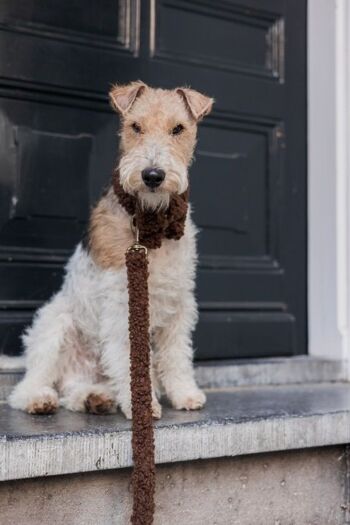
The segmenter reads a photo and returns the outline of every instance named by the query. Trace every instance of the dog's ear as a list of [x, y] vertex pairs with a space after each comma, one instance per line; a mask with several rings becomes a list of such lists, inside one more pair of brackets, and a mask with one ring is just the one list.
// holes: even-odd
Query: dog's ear
[[190, 112], [193, 117], [198, 121], [200, 120], [212, 110], [214, 99], [200, 93], [199, 92], [189, 88], [177, 88], [176, 91], [183, 99], [187, 108]]
[[126, 85], [114, 85], [109, 93], [110, 102], [113, 109], [119, 113], [124, 116], [130, 109], [135, 101], [147, 87], [144, 83], [140, 81], [136, 81]]

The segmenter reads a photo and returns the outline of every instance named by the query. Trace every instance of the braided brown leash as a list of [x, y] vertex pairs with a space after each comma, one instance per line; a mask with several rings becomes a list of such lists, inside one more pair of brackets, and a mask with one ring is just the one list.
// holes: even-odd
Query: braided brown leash
[[152, 390], [150, 368], [150, 328], [149, 319], [148, 258], [147, 249], [160, 248], [163, 238], [174, 239], [180, 239], [184, 233], [185, 223], [188, 205], [188, 192], [181, 195], [175, 195], [171, 198], [167, 210], [149, 211], [140, 208], [135, 197], [125, 192], [120, 184], [118, 172], [115, 172], [113, 182], [113, 186], [120, 203], [130, 215], [132, 227], [135, 234], [135, 241], [127, 250], [126, 255], [129, 301], [130, 376], [132, 407], [132, 446], [134, 467], [132, 476], [133, 506], [131, 521], [132, 525], [152, 525], [155, 507], [154, 501], [155, 485], [155, 458], [154, 433], [152, 415]]
[[152, 418], [152, 403], [150, 367], [149, 314], [148, 289], [148, 268], [147, 249], [136, 242], [128, 250], [126, 254], [126, 261], [128, 281], [129, 303], [130, 370], [131, 382], [132, 412], [132, 443], [134, 467], [132, 478], [133, 500], [133, 508], [131, 523], [135, 525], [149, 525], [153, 524], [154, 506], [155, 476], [154, 445], [154, 436]]

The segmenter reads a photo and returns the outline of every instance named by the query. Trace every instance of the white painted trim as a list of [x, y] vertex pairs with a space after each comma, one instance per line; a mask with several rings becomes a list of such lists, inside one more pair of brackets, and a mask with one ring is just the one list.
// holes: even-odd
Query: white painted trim
[[339, 359], [350, 359], [349, 331], [350, 325], [349, 293], [350, 289], [349, 277], [350, 267], [349, 249], [350, 219], [349, 176], [349, 157], [350, 135], [349, 122], [350, 94], [349, 90], [350, 82], [349, 48], [350, 40], [350, 12], [348, 0], [309, 0], [308, 5], [308, 243], [309, 351], [310, 355]]
[[349, 54], [350, 44], [350, 10], [348, 0], [336, 0], [336, 69], [335, 73], [336, 85], [336, 152], [337, 208], [337, 279], [338, 301], [338, 326], [341, 337], [341, 353], [344, 358], [349, 357], [350, 349], [349, 333], [350, 327], [350, 259], [349, 255], [350, 217], [350, 198], [349, 187], [350, 165], [350, 128], [349, 124], [350, 112], [350, 58]]

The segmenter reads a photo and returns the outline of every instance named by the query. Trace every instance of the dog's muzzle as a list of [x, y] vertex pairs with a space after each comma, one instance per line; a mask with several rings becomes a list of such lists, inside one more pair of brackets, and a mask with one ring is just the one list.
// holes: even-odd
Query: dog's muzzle
[[153, 189], [159, 187], [165, 178], [165, 172], [161, 168], [151, 167], [143, 170], [142, 171], [142, 177], [143, 181], [148, 188]]

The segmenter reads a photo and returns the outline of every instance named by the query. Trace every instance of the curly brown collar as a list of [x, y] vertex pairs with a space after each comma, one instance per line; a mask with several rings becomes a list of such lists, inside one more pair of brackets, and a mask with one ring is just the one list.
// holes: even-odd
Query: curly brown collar
[[163, 238], [179, 240], [184, 234], [185, 223], [188, 207], [188, 189], [180, 195], [176, 194], [171, 196], [168, 208], [154, 211], [142, 208], [137, 198], [132, 195], [125, 192], [121, 185], [118, 170], [113, 173], [113, 187], [120, 203], [130, 216], [135, 217], [135, 224], [139, 231], [139, 239], [140, 243], [150, 249], [160, 248]]

